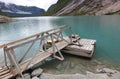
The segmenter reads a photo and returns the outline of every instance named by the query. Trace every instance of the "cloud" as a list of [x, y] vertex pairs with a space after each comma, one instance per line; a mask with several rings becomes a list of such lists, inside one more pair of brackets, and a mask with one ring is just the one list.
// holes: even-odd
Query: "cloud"
[[59, 0], [0, 0], [0, 1], [9, 3], [13, 3], [18, 5], [31, 6], [36, 6], [40, 8], [44, 8], [46, 10], [53, 4], [54, 4]]

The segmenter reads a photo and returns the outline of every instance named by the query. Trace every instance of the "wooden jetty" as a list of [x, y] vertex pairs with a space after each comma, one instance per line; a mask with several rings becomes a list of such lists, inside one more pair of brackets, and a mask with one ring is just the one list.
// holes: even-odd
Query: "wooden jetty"
[[[73, 33], [71, 29], [71, 28], [63, 26], [59, 26], [59, 27], [54, 28], [34, 35], [24, 38], [8, 43], [1, 45], [0, 46], [1, 49], [3, 49], [4, 59], [4, 64], [5, 62], [4, 66], [0, 66], [0, 79], [8, 79], [13, 77], [17, 75], [20, 75], [23, 79], [23, 77], [22, 73], [27, 70], [31, 68], [42, 61], [51, 56], [57, 59], [62, 61], [63, 59], [64, 61], [64, 58], [61, 52], [61, 50], [62, 50], [73, 44], [81, 43], [81, 44], [84, 42], [81, 42], [82, 38], [79, 42], [79, 39], [73, 39], [72, 37]], [[36, 42], [39, 43], [39, 47], [36, 49], [38, 49], [37, 53], [35, 53], [32, 57], [25, 60], [26, 56], [30, 51]], [[26, 47], [26, 51], [25, 51], [20, 59], [17, 58], [16, 54], [18, 54], [17, 50], [16, 52], [15, 50], [21, 47], [26, 46], [24, 45], [28, 45], [28, 47]], [[64, 30], [69, 30], [70, 34], [70, 37], [64, 37], [63, 35], [63, 31], [66, 31]], [[52, 40], [51, 41], [49, 49], [46, 44], [48, 40]], [[54, 39], [58, 40], [56, 43], [54, 40]], [[95, 44], [91, 42], [90, 44]], [[74, 42], [75, 41], [77, 42]]]
[[[20, 74], [22, 77], [22, 72], [32, 67], [38, 63], [42, 61], [47, 58], [47, 57], [52, 56], [57, 59], [62, 60], [64, 60], [64, 58], [61, 52], [59, 51], [62, 49], [71, 43], [71, 42], [70, 38], [66, 37], [63, 37], [63, 31], [67, 29], [65, 26], [62, 26], [55, 28], [41, 33], [30, 36], [22, 39], [18, 40], [8, 43], [1, 45], [0, 46], [4, 51], [3, 54], [4, 52], [4, 60], [5, 64], [4, 67], [0, 67], [0, 79], [7, 79], [12, 77], [18, 74]], [[49, 39], [53, 40], [52, 41], [52, 47], [48, 49], [41, 49], [41, 51], [37, 51], [39, 52], [33, 56], [33, 57], [26, 60], [24, 60], [26, 56], [29, 52], [32, 47], [35, 43], [37, 41], [39, 41], [39, 45], [40, 43], [38, 50], [43, 47], [43, 44]], [[16, 55], [15, 49], [23, 46], [27, 44], [31, 44], [30, 45], [27, 50], [26, 50], [24, 54], [20, 59], [21, 60], [17, 60]], [[53, 39], [56, 39], [60, 41], [58, 43], [54, 43]], [[44, 48], [46, 48], [45, 45]], [[56, 55], [60, 54], [59, 55], [59, 56]], [[59, 54], [56, 54], [57, 53]], [[9, 61], [11, 62], [8, 62]]]

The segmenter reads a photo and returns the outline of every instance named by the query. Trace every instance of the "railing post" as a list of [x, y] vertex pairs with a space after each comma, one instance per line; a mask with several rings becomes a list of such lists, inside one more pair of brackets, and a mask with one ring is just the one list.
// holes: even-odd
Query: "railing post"
[[[57, 46], [56, 46], [54, 41], [53, 40], [53, 36], [51, 35], [52, 44], [53, 50], [53, 57], [59, 59], [60, 60], [64, 60], [64, 58], [61, 52], [59, 51], [61, 50], [58, 50]], [[56, 55], [55, 49], [55, 47], [58, 52], [60, 56], [60, 57]]]
[[8, 67], [7, 63], [7, 59], [6, 54], [7, 53], [6, 50], [7, 46], [6, 46], [3, 48], [4, 54], [5, 66]]
[[[72, 38], [73, 40], [72, 35], [76, 36], [75, 35], [74, 32], [73, 32], [71, 27], [69, 27], [70, 31], [70, 35], [71, 33], [70, 38], [71, 43], [73, 43]], [[81, 46], [79, 41], [80, 40], [76, 38], [76, 42], [77, 41], [79, 46]]]
[[21, 76], [23, 78], [22, 72], [20, 68], [16, 59], [15, 53], [13, 49], [14, 48], [10, 48], [7, 53], [9, 59], [11, 64], [11, 67], [15, 67], [17, 71]]

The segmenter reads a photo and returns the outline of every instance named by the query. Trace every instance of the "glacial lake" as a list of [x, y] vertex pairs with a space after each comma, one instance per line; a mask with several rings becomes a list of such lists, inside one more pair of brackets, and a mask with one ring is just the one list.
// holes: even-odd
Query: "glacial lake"
[[[47, 63], [43, 65], [42, 68], [45, 68], [47, 73], [47, 70], [53, 70], [53, 72], [58, 73], [56, 72], [61, 73], [66, 72], [64, 73], [70, 72], [72, 71], [73, 73], [82, 72], [82, 69], [86, 69], [91, 71], [94, 70], [94, 66], [100, 68], [97, 66], [101, 65], [101, 67], [111, 67], [120, 70], [120, 35], [119, 37], [120, 31], [120, 16], [116, 15], [112, 16], [52, 16], [54, 17], [50, 16], [43, 17], [45, 16], [39, 17], [30, 17], [14, 18], [16, 21], [8, 23], [4, 23], [0, 24], [0, 45], [5, 43], [9, 42], [22, 38], [50, 29], [59, 26], [64, 25], [68, 27], [72, 27], [74, 33], [78, 34], [82, 38], [94, 39], [97, 40], [95, 52], [93, 57], [94, 58], [90, 60], [82, 58], [77, 56], [69, 55], [63, 55], [65, 56], [65, 60], [63, 61], [53, 60], [49, 62], [45, 62]], [[3, 56], [2, 51], [1, 49], [0, 52], [1, 60]], [[65, 31], [65, 35], [68, 35], [67, 31], [66, 33]]]

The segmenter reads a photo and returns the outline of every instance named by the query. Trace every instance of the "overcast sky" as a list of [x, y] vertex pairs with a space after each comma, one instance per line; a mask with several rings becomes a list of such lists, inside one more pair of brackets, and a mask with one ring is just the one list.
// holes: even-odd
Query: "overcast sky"
[[32, 6], [36, 6], [42, 8], [44, 8], [46, 11], [50, 6], [50, 5], [55, 3], [59, 0], [0, 0], [0, 1], [10, 3], [14, 3], [19, 5]]

